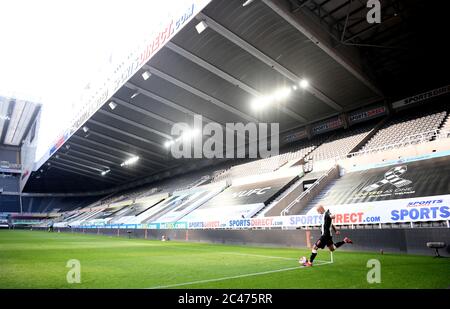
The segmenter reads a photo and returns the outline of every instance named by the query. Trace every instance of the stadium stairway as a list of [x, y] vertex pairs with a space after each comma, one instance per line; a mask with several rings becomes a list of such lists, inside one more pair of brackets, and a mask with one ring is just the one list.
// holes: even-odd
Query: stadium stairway
[[267, 205], [262, 208], [251, 217], [275, 216], [279, 216], [282, 210], [297, 196], [303, 191], [303, 184], [304, 178], [302, 177], [297, 180], [288, 188], [272, 201]]
[[304, 208], [311, 204], [315, 205], [311, 203], [323, 190], [326, 187], [332, 182], [340, 177], [340, 169], [338, 165], [336, 165], [331, 168], [310, 187], [305, 191], [303, 192], [282, 211], [282, 215], [296, 215], [304, 213]]
[[335, 184], [339, 179], [333, 179], [325, 186], [323, 190], [320, 191], [318, 195], [307, 204], [303, 209], [300, 214], [302, 215], [306, 214], [314, 207], [320, 203], [324, 196], [325, 196], [328, 194]]

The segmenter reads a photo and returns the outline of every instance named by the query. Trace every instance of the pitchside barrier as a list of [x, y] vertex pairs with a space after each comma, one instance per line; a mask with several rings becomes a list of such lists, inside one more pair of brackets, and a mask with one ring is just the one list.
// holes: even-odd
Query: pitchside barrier
[[[328, 206], [332, 214], [335, 214], [334, 225], [344, 225], [377, 224], [415, 222], [446, 221], [450, 221], [450, 195], [440, 195], [421, 198], [400, 199], [394, 200], [359, 203]], [[313, 208], [308, 214], [304, 215], [283, 216], [252, 218], [236, 218], [205, 221], [154, 222], [146, 224], [115, 224], [93, 225], [78, 225], [73, 227], [93, 228], [148, 229], [240, 229], [263, 228], [278, 228], [291, 229], [299, 227], [309, 227], [320, 226], [322, 223], [322, 215], [318, 214], [314, 214], [315, 210]]]

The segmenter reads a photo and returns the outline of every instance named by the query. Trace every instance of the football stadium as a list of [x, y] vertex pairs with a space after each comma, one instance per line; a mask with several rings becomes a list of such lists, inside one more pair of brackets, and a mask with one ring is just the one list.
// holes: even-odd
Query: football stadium
[[[446, 289], [450, 287], [450, 77], [450, 49], [445, 42], [446, 5], [423, 0], [195, 0], [78, 2], [66, 3], [22, 1], [0, 4], [3, 15], [0, 28], [11, 27], [11, 31], [1, 32], [0, 72], [0, 289], [311, 289]], [[270, 294], [247, 294], [248, 298], [229, 302], [271, 303]]]

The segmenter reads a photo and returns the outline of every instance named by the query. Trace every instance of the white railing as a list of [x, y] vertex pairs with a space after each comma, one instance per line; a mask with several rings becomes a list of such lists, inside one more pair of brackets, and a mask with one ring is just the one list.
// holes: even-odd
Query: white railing
[[317, 180], [314, 183], [314, 184], [304, 191], [294, 200], [283, 210], [282, 209], [281, 214], [282, 216], [286, 216], [295, 205], [301, 201], [304, 197], [308, 195], [326, 179], [330, 174], [334, 172], [337, 167], [338, 166], [335, 166], [329, 170]]

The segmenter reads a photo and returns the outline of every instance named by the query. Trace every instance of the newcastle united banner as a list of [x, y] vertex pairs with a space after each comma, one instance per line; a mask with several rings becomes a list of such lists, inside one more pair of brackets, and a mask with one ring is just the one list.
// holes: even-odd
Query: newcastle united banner
[[199, 222], [204, 220], [204, 218], [237, 218], [250, 217], [274, 199], [277, 195], [281, 191], [295, 181], [299, 177], [283, 177], [281, 178], [241, 185], [235, 186], [231, 186], [205, 203], [200, 208], [196, 209], [183, 218], [183, 220]]

